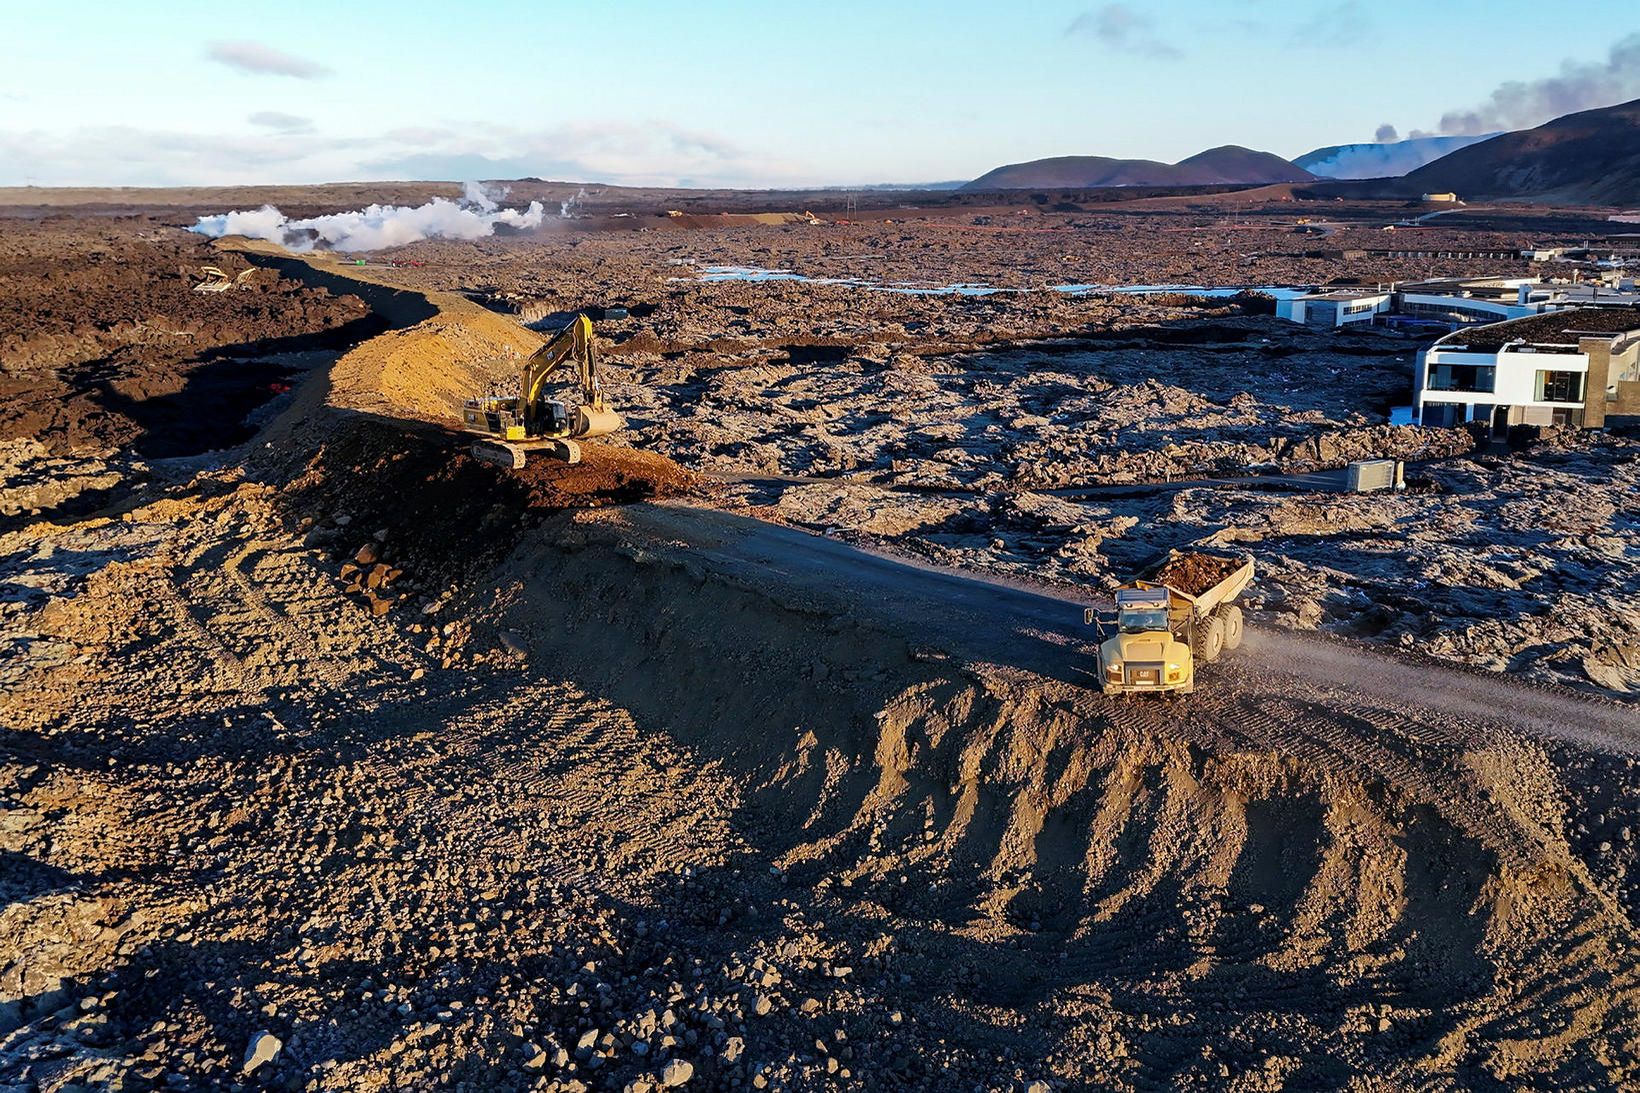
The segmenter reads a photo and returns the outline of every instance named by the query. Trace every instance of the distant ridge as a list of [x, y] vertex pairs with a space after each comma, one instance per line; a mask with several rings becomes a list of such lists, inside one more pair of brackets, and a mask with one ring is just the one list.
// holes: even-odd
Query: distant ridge
[[1529, 197], [1565, 203], [1628, 205], [1640, 203], [1640, 99], [1625, 103], [1566, 115], [1532, 129], [1506, 133], [1456, 151], [1408, 174], [1401, 182], [1407, 192], [1456, 192], [1461, 197]]
[[1311, 181], [1317, 176], [1273, 154], [1230, 144], [1201, 152], [1171, 165], [1157, 161], [1090, 156], [1055, 157], [1001, 166], [962, 186], [963, 190], [1034, 189], [1064, 189], [1133, 186], [1182, 186], [1235, 184], [1261, 184]]

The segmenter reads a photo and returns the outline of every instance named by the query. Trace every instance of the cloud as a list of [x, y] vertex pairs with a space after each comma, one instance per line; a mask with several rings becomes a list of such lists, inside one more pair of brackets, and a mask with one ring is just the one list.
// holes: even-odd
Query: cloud
[[812, 174], [793, 165], [748, 152], [722, 136], [661, 121], [638, 123], [578, 124], [539, 130], [521, 130], [495, 126], [447, 136], [366, 162], [363, 167], [374, 177], [430, 179], [531, 177], [659, 187], [688, 183], [707, 187], [796, 185], [812, 179]]
[[[528, 130], [480, 122], [455, 129], [414, 129], [355, 136], [282, 129], [256, 114], [251, 128], [236, 134], [191, 133], [121, 126], [104, 126], [62, 130], [0, 131], [0, 185], [34, 181], [42, 185], [219, 185], [298, 184], [338, 180], [444, 180], [536, 177], [637, 186], [775, 187], [813, 184], [816, 170], [743, 149], [719, 135], [659, 121], [636, 123], [606, 122]], [[268, 111], [283, 123], [301, 119]]]
[[1383, 123], [1375, 131], [1374, 140], [1379, 143], [1391, 143], [1400, 140], [1397, 128], [1393, 124]]
[[274, 111], [259, 111], [248, 116], [247, 120], [253, 125], [269, 129], [286, 134], [297, 134], [310, 132], [314, 129], [311, 119], [301, 116]]
[[1443, 113], [1435, 132], [1463, 135], [1531, 128], [1566, 114], [1602, 107], [1640, 98], [1640, 33], [1632, 33], [1612, 45], [1605, 61], [1583, 62], [1564, 60], [1557, 75], [1532, 81], [1510, 81], [1499, 85], [1480, 106]]
[[1174, 45], [1158, 35], [1150, 16], [1123, 3], [1110, 3], [1079, 14], [1065, 29], [1065, 36], [1091, 38], [1112, 49], [1141, 54], [1160, 59], [1178, 59], [1183, 53]]
[[227, 40], [208, 43], [205, 55], [208, 59], [246, 73], [285, 76], [306, 80], [331, 75], [333, 70], [318, 63], [274, 48], [260, 42], [245, 40]]
[[237, 185], [286, 182], [313, 182], [353, 177], [360, 150], [375, 147], [371, 139], [337, 139], [308, 134], [297, 137], [282, 133], [204, 134], [121, 126], [98, 126], [64, 130], [0, 131], [0, 183], [34, 177], [40, 185]]
[[417, 146], [433, 145], [450, 140], [457, 135], [452, 129], [436, 127], [403, 127], [390, 130], [384, 135], [387, 139], [398, 143]]

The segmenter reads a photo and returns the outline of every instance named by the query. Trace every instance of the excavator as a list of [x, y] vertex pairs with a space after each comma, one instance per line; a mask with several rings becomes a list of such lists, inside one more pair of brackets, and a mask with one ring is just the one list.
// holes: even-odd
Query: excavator
[[[539, 350], [522, 362], [518, 395], [469, 399], [462, 404], [465, 430], [479, 437], [471, 449], [476, 458], [514, 470], [522, 470], [531, 451], [572, 464], [580, 462], [582, 450], [576, 440], [606, 435], [625, 427], [625, 418], [608, 407], [601, 386], [592, 323], [585, 315], [580, 315]], [[570, 410], [564, 402], [547, 397], [545, 382], [557, 368], [572, 361], [577, 369], [582, 403]]]

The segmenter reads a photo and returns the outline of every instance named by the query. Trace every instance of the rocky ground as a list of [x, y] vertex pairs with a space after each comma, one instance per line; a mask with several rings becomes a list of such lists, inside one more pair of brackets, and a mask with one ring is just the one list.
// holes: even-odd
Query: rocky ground
[[[1060, 1089], [1402, 1087], [1623, 1088], [1640, 1074], [1636, 750], [1634, 439], [1555, 434], [1517, 451], [1477, 451], [1466, 434], [1389, 427], [1417, 343], [1278, 327], [1253, 301], [1119, 301], [1037, 293], [931, 297], [799, 284], [709, 284], [664, 259], [681, 236], [627, 232], [411, 249], [447, 265], [362, 269], [352, 287], [275, 261], [243, 297], [139, 296], [135, 322], [218, 315], [250, 405], [264, 362], [323, 352], [209, 449], [175, 454], [41, 434], [7, 441], [0, 509], [0, 1081], [19, 1088]], [[444, 428], [455, 400], [537, 336], [448, 290], [471, 288], [483, 282], [569, 307], [623, 302], [634, 317], [600, 324], [630, 447], [590, 446], [587, 464], [510, 476], [466, 458]], [[1166, 546], [1246, 549], [1260, 565], [1251, 644], [1183, 705], [1113, 704], [1088, 687], [1079, 607]], [[196, 251], [187, 238], [146, 217], [6, 232], [39, 255], [78, 237], [109, 247], [84, 274]], [[1000, 276], [1013, 236], [865, 225], [898, 264], [971, 250], [973, 279]], [[782, 264], [799, 231], [735, 228], [682, 234], [701, 264]], [[1384, 453], [1419, 460], [1400, 495], [1341, 496], [1302, 476]], [[986, 593], [919, 570], [874, 570], [836, 541], [856, 541], [1065, 594]], [[288, 344], [370, 311], [387, 332], [353, 346]], [[184, 374], [203, 357], [141, 345], [118, 359]], [[6, 373], [67, 382], [9, 340]], [[1085, 253], [1126, 256], [1093, 226], [1066, 227]], [[1191, 484], [1258, 471], [1300, 476], [1288, 484]], [[95, 330], [99, 307], [61, 317], [64, 330]], [[372, 283], [397, 279], [434, 291], [412, 299]], [[253, 306], [263, 326], [228, 331]]]
[[152, 456], [188, 455], [246, 440], [245, 417], [317, 361], [312, 352], [346, 345], [381, 328], [357, 298], [338, 298], [262, 272], [251, 273], [235, 292], [194, 293], [202, 265], [216, 265], [231, 276], [251, 269], [244, 261], [215, 252], [196, 237], [154, 224], [51, 218], [8, 233], [0, 251], [0, 363], [0, 441], [35, 440], [54, 453], [114, 449]]
[[[1640, 692], [1640, 655], [1634, 644], [1634, 440], [1625, 433], [1554, 435], [1523, 449], [1478, 453], [1468, 432], [1387, 425], [1391, 408], [1408, 403], [1418, 341], [1379, 332], [1318, 332], [1275, 321], [1257, 298], [1075, 296], [1043, 291], [983, 295], [905, 295], [831, 283], [702, 281], [694, 265], [641, 275], [644, 261], [677, 260], [675, 237], [658, 237], [607, 259], [615, 241], [495, 243], [479, 266], [526, 297], [580, 307], [631, 304], [632, 317], [601, 323], [633, 443], [737, 482], [730, 495], [790, 520], [982, 571], [1111, 588], [1167, 547], [1240, 545], [1258, 558], [1262, 582], [1252, 601], [1268, 621], [1416, 649], [1468, 664], [1625, 696]], [[916, 254], [927, 282], [1048, 283], [1028, 259], [1004, 274], [1001, 253], [956, 235], [861, 224], [848, 249], [829, 239], [803, 250], [803, 227], [774, 231], [775, 241], [753, 246], [731, 231], [719, 261], [827, 271], [826, 250]], [[1387, 457], [1412, 464], [1412, 489], [1392, 497], [1349, 497], [1304, 486], [1188, 487], [1188, 481], [1334, 470], [1355, 459]], [[1190, 257], [1151, 258], [1115, 244], [1116, 271], [1134, 278], [1218, 278], [1226, 271]], [[405, 276], [458, 288], [465, 280], [435, 258]], [[1161, 230], [1147, 215], [1135, 214], [1119, 231]], [[1112, 494], [1123, 483], [1159, 483], [1164, 488]], [[1319, 280], [1339, 269], [1298, 267]]]

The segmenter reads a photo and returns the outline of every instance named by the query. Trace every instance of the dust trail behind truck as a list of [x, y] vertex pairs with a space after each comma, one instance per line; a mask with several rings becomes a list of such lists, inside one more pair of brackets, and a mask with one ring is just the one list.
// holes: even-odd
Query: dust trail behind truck
[[[1212, 663], [1225, 650], [1235, 650], [1241, 643], [1244, 625], [1242, 610], [1234, 602], [1253, 579], [1254, 563], [1248, 556], [1174, 550], [1145, 578], [1135, 580], [1116, 591], [1116, 614], [1110, 625], [1115, 630], [1109, 637], [1102, 621], [1098, 671], [1105, 694], [1191, 692], [1195, 689], [1197, 663]], [[1095, 610], [1087, 609], [1086, 622], [1095, 622]]]

